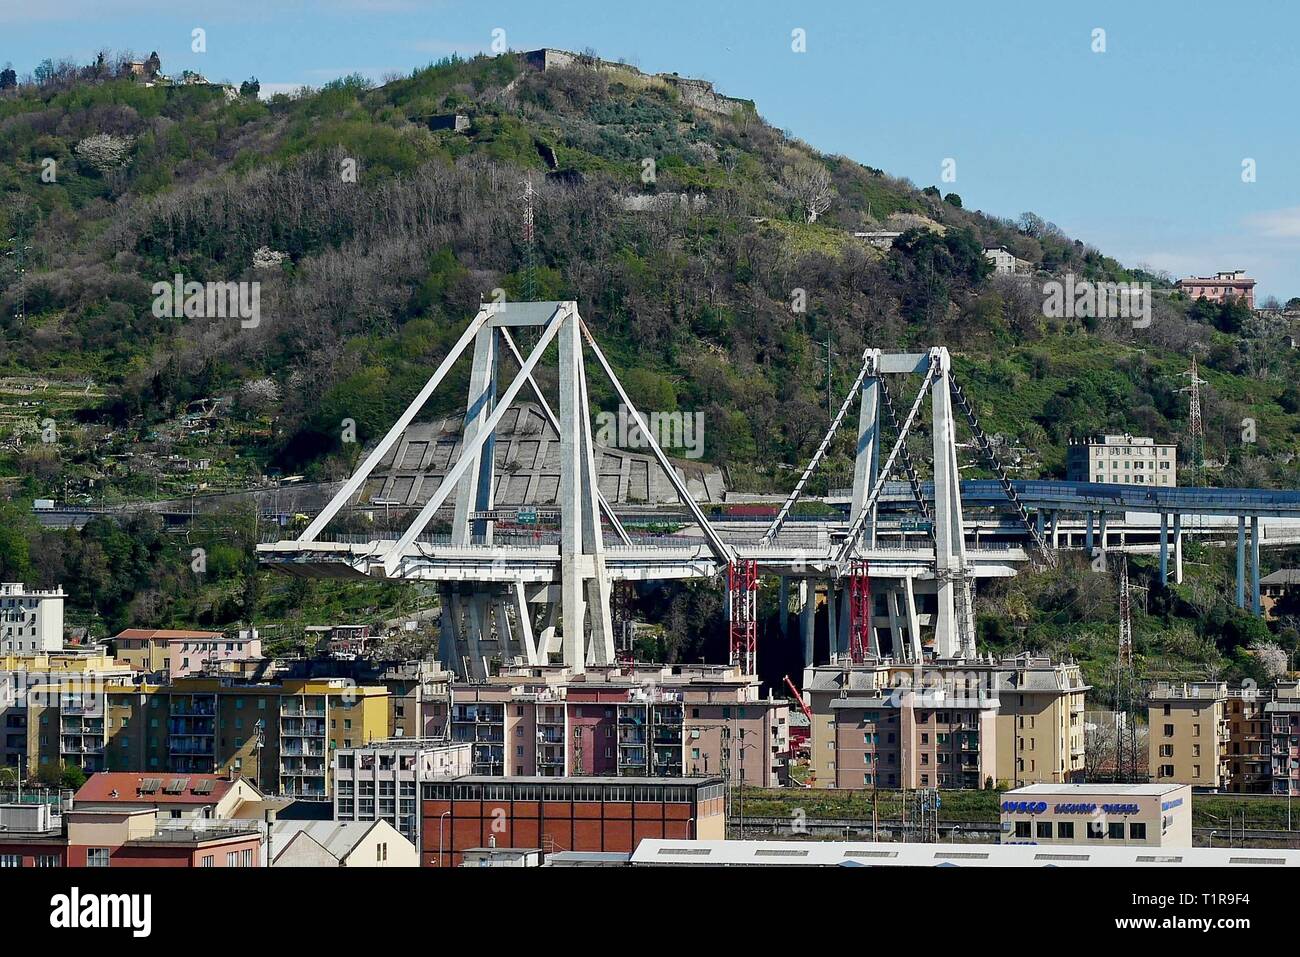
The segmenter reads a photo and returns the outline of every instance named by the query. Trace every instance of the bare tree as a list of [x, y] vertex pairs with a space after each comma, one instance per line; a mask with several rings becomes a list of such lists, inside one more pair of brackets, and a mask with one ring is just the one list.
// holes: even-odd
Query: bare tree
[[834, 196], [834, 192], [829, 171], [822, 165], [809, 159], [784, 168], [783, 175], [784, 183], [793, 195], [803, 211], [806, 223], [815, 223], [819, 215], [830, 208]]

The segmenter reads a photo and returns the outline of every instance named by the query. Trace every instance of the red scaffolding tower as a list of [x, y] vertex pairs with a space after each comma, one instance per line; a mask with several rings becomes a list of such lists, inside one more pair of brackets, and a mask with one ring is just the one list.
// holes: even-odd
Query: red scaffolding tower
[[728, 584], [730, 615], [729, 643], [731, 664], [741, 664], [744, 675], [756, 674], [757, 604], [758, 577], [757, 562], [752, 560], [742, 560], [731, 563], [728, 567]]
[[850, 612], [849, 643], [849, 653], [852, 662], [857, 663], [865, 662], [870, 652], [871, 640], [872, 602], [867, 563], [856, 559], [851, 566], [849, 580], [849, 608]]

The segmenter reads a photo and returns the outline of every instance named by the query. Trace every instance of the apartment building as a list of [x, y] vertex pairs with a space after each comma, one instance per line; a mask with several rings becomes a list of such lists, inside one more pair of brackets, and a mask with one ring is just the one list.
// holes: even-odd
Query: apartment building
[[223, 632], [170, 629], [148, 629], [128, 628], [113, 637], [114, 652], [118, 660], [134, 670], [146, 674], [161, 674], [169, 671], [172, 658], [172, 642], [215, 644], [224, 637]]
[[1087, 688], [1077, 664], [1053, 662], [1045, 656], [1022, 655], [1001, 659], [953, 663], [927, 662], [918, 667], [885, 662], [856, 665], [829, 665], [811, 669], [805, 696], [813, 715], [809, 750], [815, 787], [855, 789], [878, 787], [982, 788], [998, 783], [1062, 783], [1081, 779], [1085, 769], [1083, 712]]
[[165, 685], [111, 685], [89, 691], [78, 685], [54, 685], [28, 703], [28, 753], [34, 765], [75, 764], [88, 772], [104, 770], [234, 774], [249, 777], [262, 792], [317, 801], [330, 798], [331, 758], [333, 751], [389, 737], [389, 690], [382, 686], [356, 686], [343, 679], [307, 679], [255, 685], [206, 678], [187, 678]]
[[1271, 698], [1264, 705], [1270, 739], [1270, 791], [1274, 794], [1295, 796], [1300, 794], [1300, 681], [1278, 681]]
[[126, 629], [113, 638], [117, 658], [137, 671], [149, 674], [163, 673], [173, 679], [200, 674], [209, 666], [262, 659], [262, 644], [256, 629], [242, 629], [232, 636], [217, 632], [164, 629]]
[[804, 694], [814, 715], [810, 751], [812, 784], [817, 787], [853, 789], [890, 788], [981, 788], [993, 777], [995, 767], [997, 698], [986, 688], [968, 687], [950, 675], [922, 688], [891, 686], [886, 669], [816, 668]]
[[1160, 487], [1175, 487], [1177, 483], [1177, 445], [1172, 443], [1156, 443], [1152, 437], [1110, 434], [1078, 441], [1072, 440], [1067, 449], [1067, 481], [1119, 484], [1136, 484]]
[[64, 636], [64, 603], [66, 596], [61, 588], [46, 590], [28, 588], [18, 582], [0, 583], [0, 654], [30, 655], [62, 651]]
[[1175, 782], [1217, 791], [1227, 785], [1230, 772], [1228, 702], [1228, 688], [1224, 682], [1157, 682], [1150, 689], [1148, 695], [1149, 743], [1149, 769], [1152, 780], [1157, 783]]
[[1036, 784], [1008, 791], [1001, 796], [1001, 843], [1083, 846], [1125, 846], [1184, 848], [1192, 847], [1192, 793], [1189, 785], [1172, 783], [1156, 784]]
[[1045, 655], [1021, 654], [994, 661], [989, 666], [998, 698], [996, 779], [1014, 786], [1036, 783], [1055, 784], [1082, 781], [1086, 771], [1084, 715], [1087, 687], [1078, 664], [1071, 662], [1054, 662]]
[[1247, 277], [1244, 270], [1219, 271], [1212, 277], [1189, 277], [1176, 281], [1175, 287], [1193, 299], [1204, 298], [1211, 302], [1219, 302], [1233, 298], [1243, 298], [1249, 308], [1255, 309], [1254, 289], [1256, 284], [1254, 279]]
[[222, 636], [216, 639], [171, 638], [167, 642], [167, 674], [173, 679], [201, 674], [211, 667], [222, 667], [232, 662], [260, 660], [263, 656], [261, 640], [257, 630], [253, 629], [240, 629], [232, 636]]
[[1235, 793], [1269, 793], [1272, 787], [1273, 743], [1270, 714], [1266, 710], [1271, 698], [1270, 692], [1255, 688], [1229, 689], [1224, 708], [1227, 724], [1228, 775], [1225, 790]]
[[98, 651], [70, 650], [37, 654], [9, 654], [0, 656], [0, 766], [27, 768], [27, 737], [29, 688], [47, 686], [55, 679], [90, 687], [96, 687], [108, 682], [120, 682], [129, 679], [133, 674], [130, 669], [118, 663], [114, 657]]
[[361, 822], [386, 821], [415, 846], [419, 846], [422, 819], [417, 806], [421, 785], [427, 782], [472, 774], [471, 744], [441, 740], [394, 738], [357, 747], [337, 749], [334, 756], [333, 820], [340, 822]]
[[[625, 777], [671, 777], [722, 774], [755, 786], [779, 786], [786, 779], [790, 745], [788, 702], [759, 696], [757, 679], [729, 666], [675, 666], [631, 665], [588, 670], [580, 676], [559, 665], [513, 668], [482, 683], [453, 683], [448, 709], [452, 740], [471, 744], [474, 774], [511, 777], [559, 777], [570, 775]], [[430, 721], [440, 722], [441, 716], [436, 705], [430, 709]]]

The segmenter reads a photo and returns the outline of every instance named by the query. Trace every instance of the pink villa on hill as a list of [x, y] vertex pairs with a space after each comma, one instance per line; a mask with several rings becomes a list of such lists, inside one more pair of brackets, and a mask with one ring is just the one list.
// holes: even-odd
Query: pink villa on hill
[[1179, 280], [1175, 284], [1177, 288], [1193, 299], [1205, 297], [1209, 302], [1219, 302], [1232, 298], [1244, 298], [1248, 307], [1255, 309], [1254, 290], [1256, 280], [1246, 277], [1244, 270], [1217, 272], [1214, 277], [1191, 277]]

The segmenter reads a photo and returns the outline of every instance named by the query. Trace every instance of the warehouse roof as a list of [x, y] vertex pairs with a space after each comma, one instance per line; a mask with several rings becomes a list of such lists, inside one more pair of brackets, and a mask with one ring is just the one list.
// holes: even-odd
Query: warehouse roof
[[938, 844], [826, 841], [703, 841], [643, 839], [632, 856], [632, 866], [759, 866], [763, 865], [828, 866], [1009, 866], [1038, 867], [1065, 866], [1145, 867], [1174, 866], [1283, 866], [1300, 868], [1300, 851], [1271, 849], [1114, 847], [971, 844]]

